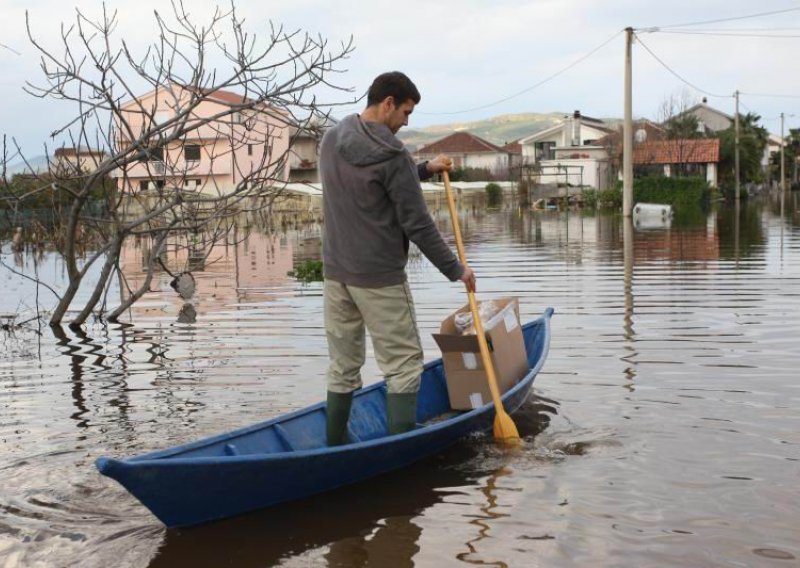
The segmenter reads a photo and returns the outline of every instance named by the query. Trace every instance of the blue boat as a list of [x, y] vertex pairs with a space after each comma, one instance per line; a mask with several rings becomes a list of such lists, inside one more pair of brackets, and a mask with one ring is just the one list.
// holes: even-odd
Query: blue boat
[[[471, 432], [491, 429], [495, 415], [493, 403], [469, 411], [455, 412], [450, 409], [442, 362], [438, 359], [425, 365], [418, 398], [417, 429], [393, 436], [387, 436], [385, 385], [382, 381], [355, 393], [348, 429], [350, 444], [333, 447], [326, 446], [326, 419], [324, 402], [248, 427], [172, 448], [122, 460], [101, 457], [95, 462], [99, 471], [120, 483], [168, 527], [191, 526], [240, 514], [284, 502], [302, 498], [367, 479], [404, 466], [440, 451]], [[523, 403], [537, 374], [544, 363], [549, 348], [551, 307], [541, 317], [524, 325], [523, 334], [529, 365], [529, 372], [502, 397], [507, 412], [511, 413]]]

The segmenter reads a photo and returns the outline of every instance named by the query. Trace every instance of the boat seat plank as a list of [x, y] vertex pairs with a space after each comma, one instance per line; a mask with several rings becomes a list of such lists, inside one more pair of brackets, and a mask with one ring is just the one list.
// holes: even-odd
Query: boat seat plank
[[296, 451], [289, 439], [288, 434], [284, 427], [279, 424], [274, 424], [272, 427], [278, 438], [286, 451]]

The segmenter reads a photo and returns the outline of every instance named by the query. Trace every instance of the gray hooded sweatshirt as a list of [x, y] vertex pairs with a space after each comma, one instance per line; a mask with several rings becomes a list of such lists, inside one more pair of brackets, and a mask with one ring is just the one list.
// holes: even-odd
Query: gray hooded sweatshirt
[[415, 243], [426, 257], [451, 281], [459, 280], [464, 269], [443, 239], [429, 213], [422, 194], [417, 168], [408, 152], [386, 125], [361, 120], [358, 115], [350, 115], [324, 134], [320, 151], [320, 168], [323, 191], [324, 226], [323, 235], [323, 261], [325, 277], [346, 284], [361, 287], [384, 287], [405, 282], [409, 240]]

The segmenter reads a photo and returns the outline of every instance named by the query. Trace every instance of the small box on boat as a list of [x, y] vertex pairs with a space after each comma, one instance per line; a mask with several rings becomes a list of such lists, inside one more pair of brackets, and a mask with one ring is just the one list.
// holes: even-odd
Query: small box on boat
[[[475, 333], [464, 335], [457, 325], [460, 316], [471, 311], [468, 303], [442, 322], [439, 334], [432, 334], [441, 350], [451, 408], [459, 410], [470, 410], [491, 402], [492, 398], [485, 369], [481, 358], [478, 340]], [[499, 388], [501, 394], [513, 387], [528, 372], [528, 365], [522, 330], [519, 323], [519, 311], [517, 298], [508, 297], [492, 300], [499, 308], [498, 312], [486, 320], [482, 319]]]

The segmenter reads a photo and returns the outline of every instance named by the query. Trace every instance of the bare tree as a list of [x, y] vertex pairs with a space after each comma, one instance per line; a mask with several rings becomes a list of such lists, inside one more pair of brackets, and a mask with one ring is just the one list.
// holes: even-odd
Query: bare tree
[[659, 111], [659, 118], [665, 131], [665, 139], [670, 153], [673, 157], [674, 175], [683, 176], [695, 173], [694, 159], [698, 157], [698, 150], [702, 146], [695, 140], [706, 137], [705, 127], [695, 115], [688, 112], [695, 105], [695, 100], [685, 88], [679, 95], [672, 94], [662, 102]]
[[[155, 12], [155, 40], [138, 56], [125, 39], [116, 39], [117, 15], [104, 9], [101, 17], [92, 20], [78, 9], [72, 26], [62, 26], [59, 52], [48, 48], [33, 35], [29, 14], [25, 17], [30, 40], [41, 56], [41, 83], [28, 83], [26, 89], [33, 96], [75, 105], [73, 119], [53, 129], [52, 138], [60, 147], [48, 157], [49, 171], [6, 180], [4, 166], [10, 150], [4, 146], [2, 183], [6, 199], [15, 211], [43, 199], [60, 212], [54, 225], [55, 247], [64, 260], [69, 283], [63, 291], [52, 290], [58, 301], [49, 317], [50, 325], [59, 325], [69, 316], [70, 326], [81, 326], [93, 312], [114, 321], [149, 290], [155, 273], [164, 267], [163, 252], [180, 247], [207, 250], [228, 235], [237, 213], [273, 207], [288, 179], [288, 157], [293, 137], [315, 130], [336, 103], [320, 104], [316, 97], [318, 88], [334, 95], [344, 90], [329, 81], [353, 49], [352, 39], [331, 51], [325, 39], [273, 26], [265, 37], [247, 33], [234, 5], [224, 11], [217, 9], [208, 22], [200, 24], [187, 12], [181, 0], [173, 0], [169, 16]], [[135, 286], [128, 285], [120, 265], [120, 253], [128, 238], [146, 239], [151, 251], [143, 267], [145, 277]], [[123, 289], [119, 303], [109, 307], [107, 295], [116, 273]], [[88, 287], [88, 298], [76, 314], [68, 311], [81, 287]], [[99, 264], [98, 278], [86, 278], [94, 265]], [[14, 141], [10, 149], [13, 156], [23, 154]]]

